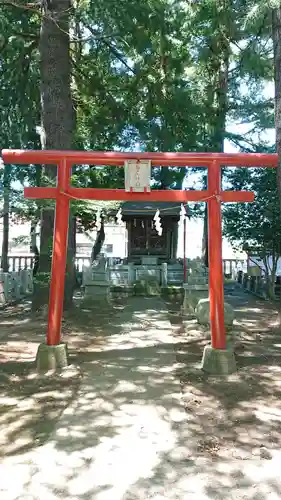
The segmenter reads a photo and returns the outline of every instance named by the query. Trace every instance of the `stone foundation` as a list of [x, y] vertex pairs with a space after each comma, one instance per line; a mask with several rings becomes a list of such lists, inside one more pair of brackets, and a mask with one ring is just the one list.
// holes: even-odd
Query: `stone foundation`
[[146, 280], [141, 280], [135, 283], [134, 286], [134, 293], [135, 295], [144, 296], [160, 296], [161, 294], [161, 289], [160, 285], [157, 281], [150, 279]]
[[67, 344], [63, 343], [56, 345], [48, 345], [43, 343], [40, 344], [37, 352], [36, 361], [37, 370], [40, 372], [45, 372], [51, 370], [56, 370], [64, 368], [68, 366], [68, 355]]
[[84, 299], [88, 301], [104, 302], [109, 303], [111, 298], [110, 293], [110, 287], [109, 283], [104, 283], [104, 282], [99, 284], [95, 282], [95, 283], [85, 285]]
[[83, 268], [83, 275], [84, 296], [84, 300], [88, 302], [105, 303], [107, 304], [110, 303], [110, 284], [108, 270], [106, 261], [101, 253], [97, 265]]
[[133, 287], [131, 286], [111, 286], [110, 291], [110, 295], [111, 299], [116, 300], [120, 300], [125, 299], [133, 295], [134, 293]]
[[211, 375], [228, 375], [236, 372], [237, 370], [235, 357], [234, 352], [230, 349], [221, 350], [212, 348], [212, 346], [206, 346], [203, 353], [201, 368], [204, 372], [208, 373]]

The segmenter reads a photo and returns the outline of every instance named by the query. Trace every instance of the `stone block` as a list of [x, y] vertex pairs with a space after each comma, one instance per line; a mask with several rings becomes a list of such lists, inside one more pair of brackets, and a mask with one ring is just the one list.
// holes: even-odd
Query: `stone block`
[[27, 289], [28, 293], [33, 293], [34, 288], [33, 277], [33, 271], [31, 270], [27, 270]]
[[167, 263], [163, 263], [161, 266], [161, 283], [162, 287], [167, 287], [168, 283], [168, 267]]
[[84, 297], [84, 299], [89, 299], [92, 301], [109, 303], [110, 301], [110, 288], [109, 284], [101, 283], [99, 284], [93, 283], [85, 286]]
[[4, 290], [5, 298], [6, 302], [10, 302], [13, 298], [13, 281], [11, 275], [8, 273], [3, 273]]
[[128, 284], [129, 283], [128, 270], [126, 269], [116, 269], [116, 268], [110, 271], [110, 281], [111, 285], [115, 286], [119, 286]]
[[159, 282], [151, 279], [149, 280], [143, 280], [137, 281], [134, 285], [134, 294], [138, 296], [160, 296], [161, 294], [161, 288]]
[[141, 260], [142, 264], [142, 265], [149, 266], [156, 266], [158, 263], [158, 257], [150, 256], [143, 256]]
[[101, 253], [100, 258], [96, 265], [90, 266], [84, 266], [82, 272], [82, 284], [84, 288], [84, 299], [93, 303], [99, 304], [103, 303], [108, 304], [110, 301], [110, 285], [109, 274], [106, 260], [104, 258]]
[[2, 272], [0, 272], [0, 305], [2, 305], [2, 306], [6, 304], [6, 299], [4, 285], [4, 273]]
[[83, 286], [90, 285], [93, 283], [102, 282], [109, 282], [109, 275], [108, 271], [104, 269], [97, 266], [95, 267], [88, 266], [83, 266], [82, 273], [82, 284]]
[[21, 296], [20, 289], [20, 278], [19, 273], [14, 271], [14, 272], [11, 273], [12, 287], [12, 299], [15, 300], [19, 300]]
[[92, 270], [90, 266], [83, 266], [82, 269], [82, 286], [84, 286], [90, 282], [92, 281]]
[[67, 344], [63, 343], [56, 345], [48, 345], [43, 343], [40, 344], [37, 352], [36, 361], [37, 370], [40, 372], [45, 372], [51, 370], [56, 370], [64, 368], [68, 366], [68, 355]]
[[209, 293], [208, 285], [204, 284], [200, 285], [195, 284], [195, 285], [185, 284], [183, 285], [184, 291], [184, 296], [182, 308], [182, 314], [194, 314], [196, 308], [198, 303], [202, 299], [207, 298]]
[[[209, 325], [210, 323], [210, 299], [209, 298], [205, 299], [200, 299], [195, 310], [195, 313], [198, 323], [204, 325]], [[231, 305], [226, 302], [224, 302], [224, 315], [225, 327], [229, 327], [233, 325], [234, 317], [234, 311]]]
[[133, 263], [129, 263], [127, 266], [128, 272], [128, 283], [131, 287], [132, 286], [136, 278], [135, 273], [136, 275], [135, 268], [135, 267]]
[[24, 296], [32, 292], [33, 288], [33, 280], [32, 271], [28, 270], [21, 270], [19, 274], [20, 276], [20, 294]]
[[147, 282], [147, 295], [150, 296], [160, 296], [161, 294], [161, 289], [160, 285], [158, 281], [154, 281], [152, 280]]
[[234, 352], [230, 349], [215, 349], [208, 345], [204, 349], [201, 367], [203, 371], [212, 375], [228, 375], [236, 372], [237, 370], [235, 357]]
[[188, 276], [187, 280], [188, 284], [193, 285], [204, 285], [208, 284], [208, 280], [206, 276], [200, 275], [190, 275], [192, 276]]
[[115, 285], [110, 287], [110, 297], [115, 300], [122, 300], [129, 297], [133, 295], [133, 288], [130, 286], [125, 285], [125, 286]]
[[136, 268], [136, 281], [156, 281], [160, 283], [161, 275], [161, 268], [158, 266], [151, 267], [145, 266], [135, 266]]
[[23, 296], [27, 294], [26, 289], [27, 289], [25, 277], [26, 276], [26, 272], [25, 270], [21, 270], [20, 272], [19, 270], [20, 287], [20, 294]]

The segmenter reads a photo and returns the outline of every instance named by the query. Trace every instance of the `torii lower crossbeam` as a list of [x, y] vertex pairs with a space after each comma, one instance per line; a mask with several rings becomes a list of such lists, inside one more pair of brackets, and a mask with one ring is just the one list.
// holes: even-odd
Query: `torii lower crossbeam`
[[[221, 166], [259, 166], [275, 167], [277, 163], [277, 155], [255, 154], [221, 154], [157, 153], [122, 153], [112, 152], [42, 151], [2, 150], [2, 157], [4, 162], [18, 164], [58, 164], [57, 187], [25, 188], [25, 198], [42, 199], [56, 199], [55, 221], [53, 251], [47, 333], [46, 344], [52, 347], [61, 343], [61, 325], [62, 321], [67, 248], [68, 224], [70, 209], [70, 200], [75, 199], [117, 200], [183, 202], [208, 202], [209, 268], [210, 317], [212, 348], [216, 350], [226, 350], [226, 336], [224, 322], [224, 302], [222, 256], [222, 235], [221, 202], [250, 202], [254, 200], [254, 194], [249, 192], [221, 191]], [[126, 192], [120, 189], [105, 189], [77, 188], [71, 187], [71, 169], [74, 164], [116, 165], [122, 166], [127, 159], [150, 159], [153, 166], [195, 166], [208, 168], [208, 188], [204, 191], [153, 190], [147, 193]]]

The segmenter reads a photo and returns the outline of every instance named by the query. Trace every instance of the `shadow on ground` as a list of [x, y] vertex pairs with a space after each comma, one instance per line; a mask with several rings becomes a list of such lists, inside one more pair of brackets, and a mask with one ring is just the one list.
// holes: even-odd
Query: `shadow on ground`
[[80, 372], [69, 370], [63, 374], [48, 374], [44, 376], [37, 375], [34, 362], [39, 342], [43, 341], [46, 326], [44, 321], [39, 317], [31, 315], [29, 306], [25, 303], [14, 306], [1, 311], [0, 322], [0, 458], [24, 453], [43, 444], [48, 438], [63, 411], [75, 396], [80, 383]]
[[[29, 456], [33, 464], [26, 474], [24, 490], [35, 499], [43, 498], [73, 500], [123, 500], [158, 499], [191, 500], [197, 497], [201, 499], [234, 499], [264, 500], [281, 497], [280, 466], [274, 462], [274, 454], [281, 446], [280, 426], [281, 406], [279, 334], [271, 330], [264, 332], [258, 343], [255, 335], [260, 334], [262, 325], [255, 323], [256, 329], [250, 336], [248, 323], [243, 331], [243, 311], [246, 302], [236, 298], [236, 308], [242, 313], [236, 330], [239, 334], [240, 350], [237, 356], [239, 372], [225, 380], [205, 376], [198, 368], [206, 340], [206, 331], [199, 331], [197, 325], [183, 324], [174, 306], [172, 313], [173, 333], [167, 320], [162, 302], [155, 300], [136, 299], [108, 311], [86, 309], [67, 317], [64, 324], [65, 338], [69, 345], [71, 363], [83, 369], [83, 382], [71, 404], [63, 413], [47, 445], [39, 448]], [[0, 346], [2, 356], [7, 357], [1, 369], [8, 373], [5, 367], [17, 349], [31, 356], [33, 345], [37, 347], [38, 340], [35, 330], [28, 334], [28, 326], [25, 327], [27, 345], [23, 348], [18, 324], [10, 330], [18, 347], [3, 355], [4, 347]], [[16, 389], [19, 406], [18, 421], [25, 415], [25, 393], [20, 393], [20, 384]], [[18, 498], [22, 492], [18, 481], [12, 500]], [[248, 303], [248, 312], [257, 303]], [[43, 469], [48, 462], [48, 473]], [[274, 314], [268, 311], [270, 321]]]
[[[43, 444], [47, 440], [54, 428], [61, 414], [74, 398], [80, 384], [81, 374], [79, 370], [72, 370], [59, 374], [48, 374], [44, 376], [40, 376], [36, 373], [35, 360], [39, 343], [44, 341], [47, 326], [45, 317], [40, 314], [32, 314], [30, 310], [30, 304], [26, 302], [2, 310], [0, 316], [0, 457], [18, 454], [22, 454]], [[94, 321], [87, 310], [78, 312], [75, 308], [64, 320], [63, 325], [64, 334], [67, 334], [71, 322], [73, 348], [77, 342], [83, 345], [91, 344], [96, 333], [102, 331], [102, 318], [106, 317], [104, 310], [96, 312]], [[106, 315], [113, 317], [113, 311]]]
[[[39, 343], [44, 341], [46, 329], [46, 318], [40, 314], [32, 314], [28, 303], [24, 303], [2, 310], [0, 318], [0, 457], [23, 453], [43, 444], [49, 437], [62, 413], [76, 395], [81, 379], [81, 374], [79, 370], [69, 370], [63, 374], [49, 374], [43, 377], [36, 374], [35, 359]], [[70, 355], [70, 360], [74, 361], [77, 367], [84, 363], [83, 358], [87, 359], [87, 350], [97, 346], [102, 346], [106, 350], [105, 339], [107, 334], [118, 337], [119, 333], [123, 334], [135, 325], [126, 322], [122, 327], [121, 316], [124, 306], [120, 304], [110, 308], [106, 307], [92, 308], [87, 307], [75, 308], [70, 313], [66, 314], [63, 323], [63, 334], [70, 347], [70, 353], [78, 351], [81, 355], [77, 357]], [[147, 322], [143, 321], [142, 327], [147, 329]]]
[[[170, 308], [170, 319], [173, 326], [174, 333], [182, 342], [177, 351], [177, 359], [181, 365], [177, 372], [181, 381], [183, 397], [192, 438], [189, 442], [192, 448], [192, 457], [200, 455], [211, 458], [213, 463], [224, 461], [243, 460], [245, 466], [255, 460], [261, 461], [264, 469], [267, 463], [274, 471], [275, 456], [280, 460], [281, 436], [280, 426], [281, 416], [281, 330], [275, 327], [277, 316], [276, 310], [269, 304], [236, 290], [235, 294], [225, 299], [234, 306], [236, 321], [234, 332], [234, 344], [238, 369], [237, 373], [226, 378], [208, 376], [199, 369], [204, 347], [209, 341], [209, 329], [199, 327], [194, 320], [184, 321], [174, 307]], [[263, 492], [259, 490], [252, 497], [247, 488], [253, 487], [253, 481], [248, 481], [241, 470], [237, 477], [240, 493], [245, 489], [244, 498], [267, 498], [266, 488], [272, 483], [270, 487], [271, 494], [275, 493], [274, 498], [281, 498], [281, 486], [276, 480], [269, 481]], [[224, 487], [214, 474], [214, 483], [206, 488], [209, 498], [230, 498], [227, 489], [234, 486], [231, 473]], [[258, 476], [254, 479], [258, 484]]]

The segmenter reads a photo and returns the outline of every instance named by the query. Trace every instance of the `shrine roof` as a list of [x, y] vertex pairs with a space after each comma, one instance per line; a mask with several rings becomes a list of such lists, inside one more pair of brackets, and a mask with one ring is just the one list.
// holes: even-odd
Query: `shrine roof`
[[[165, 202], [126, 202], [121, 205], [123, 214], [128, 216], [133, 215], [131, 216], [138, 215], [147, 215], [154, 214], [158, 209], [162, 217], [166, 215], [167, 216], [179, 216], [181, 207], [181, 203]], [[189, 213], [189, 209], [187, 204], [185, 204], [186, 212]]]

